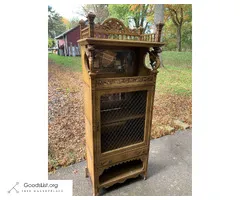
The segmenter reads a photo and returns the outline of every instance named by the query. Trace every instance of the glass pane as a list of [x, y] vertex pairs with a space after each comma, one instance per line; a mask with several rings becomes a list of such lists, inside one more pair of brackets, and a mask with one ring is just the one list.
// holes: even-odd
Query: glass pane
[[105, 72], [120, 73], [124, 73], [128, 75], [132, 75], [135, 63], [135, 55], [134, 51], [128, 50], [106, 50], [98, 49], [96, 52], [96, 56], [94, 62], [94, 69], [99, 72]]

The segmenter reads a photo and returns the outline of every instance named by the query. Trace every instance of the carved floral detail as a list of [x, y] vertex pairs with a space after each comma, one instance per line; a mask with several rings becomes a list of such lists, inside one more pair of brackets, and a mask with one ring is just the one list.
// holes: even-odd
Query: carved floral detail
[[153, 76], [140, 76], [138, 77], [126, 77], [115, 79], [100, 79], [96, 80], [97, 87], [98, 86], [106, 86], [114, 84], [121, 84], [132, 83], [149, 82], [154, 81], [154, 80]]

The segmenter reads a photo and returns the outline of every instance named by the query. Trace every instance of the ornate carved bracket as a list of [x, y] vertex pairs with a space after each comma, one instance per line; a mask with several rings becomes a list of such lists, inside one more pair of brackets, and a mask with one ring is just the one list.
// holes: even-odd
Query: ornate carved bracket
[[160, 66], [160, 62], [159, 53], [163, 52], [162, 51], [160, 47], [154, 47], [153, 50], [149, 51], [148, 50], [150, 60], [150, 64], [152, 68], [153, 71], [156, 71]]
[[88, 72], [90, 76], [92, 76], [96, 75], [95, 73], [91, 72], [93, 68], [94, 63], [94, 59], [96, 55], [96, 50], [94, 45], [88, 45], [85, 50], [87, 59], [86, 63], [88, 67]]
[[89, 60], [92, 59], [94, 59], [96, 54], [95, 50], [95, 46], [93, 45], [88, 45], [86, 49], [86, 54]]

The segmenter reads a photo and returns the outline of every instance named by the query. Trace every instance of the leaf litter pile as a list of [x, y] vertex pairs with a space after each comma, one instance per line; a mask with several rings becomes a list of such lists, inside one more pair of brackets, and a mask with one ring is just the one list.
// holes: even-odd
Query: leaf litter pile
[[192, 100], [191, 96], [180, 95], [164, 94], [160, 94], [156, 91], [154, 100], [153, 115], [152, 124], [151, 137], [154, 138], [158, 138], [165, 135], [171, 134], [178, 130], [188, 128], [190, 128], [192, 124]]
[[83, 85], [81, 72], [75, 72], [55, 64], [50, 60], [49, 65], [48, 96], [48, 171], [52, 171], [56, 169], [60, 166], [66, 166], [73, 163], [78, 162], [84, 159], [85, 151], [85, 140], [83, 106], [82, 83]]
[[[83, 91], [82, 86], [83, 84], [81, 72], [73, 71], [69, 68], [64, 67], [56, 64], [53, 61], [49, 60], [49, 64], [48, 97], [48, 171], [53, 172], [60, 167], [63, 167], [85, 159], [85, 128], [84, 119], [83, 96]], [[192, 100], [190, 96], [167, 94], [161, 94], [156, 91], [154, 102], [152, 127], [151, 138], [158, 138], [165, 135], [173, 134], [176, 130], [183, 129], [182, 123], [188, 126], [185, 127], [191, 127], [192, 121]]]

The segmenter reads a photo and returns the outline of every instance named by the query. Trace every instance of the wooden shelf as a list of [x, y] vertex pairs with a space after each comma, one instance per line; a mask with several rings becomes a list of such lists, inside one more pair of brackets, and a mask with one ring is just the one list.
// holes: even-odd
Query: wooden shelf
[[116, 123], [125, 121], [135, 119], [141, 118], [145, 117], [145, 114], [131, 113], [129, 116], [129, 111], [125, 110], [113, 110], [115, 111], [110, 111], [102, 112], [101, 115], [101, 122], [102, 126], [104, 126], [112, 124], [116, 124]]
[[150, 42], [146, 41], [132, 40], [125, 40], [109, 39], [91, 38], [85, 38], [77, 41], [80, 45], [86, 45], [91, 44], [105, 46], [124, 46], [131, 47], [129, 46], [136, 47], [160, 47], [165, 45], [165, 43], [161, 42]]
[[102, 175], [99, 178], [99, 182], [101, 187], [104, 187], [115, 183], [121, 180], [125, 181], [127, 179], [139, 174], [143, 171], [143, 164], [141, 160], [134, 160], [126, 163], [120, 164], [112, 167], [104, 171]]

